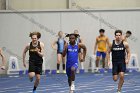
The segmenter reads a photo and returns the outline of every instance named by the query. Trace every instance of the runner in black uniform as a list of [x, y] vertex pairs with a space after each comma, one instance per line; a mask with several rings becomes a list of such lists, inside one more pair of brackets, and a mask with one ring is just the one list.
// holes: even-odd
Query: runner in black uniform
[[25, 59], [26, 53], [29, 49], [29, 68], [28, 73], [29, 71], [29, 77], [30, 81], [33, 81], [33, 77], [36, 76], [36, 79], [34, 84], [33, 93], [36, 93], [36, 89], [40, 81], [40, 76], [42, 73], [42, 68], [43, 58], [44, 52], [43, 54], [44, 50], [44, 44], [41, 42], [37, 40], [41, 37], [41, 34], [38, 32], [32, 32], [31, 34], [30, 32], [30, 36], [32, 40], [25, 48], [23, 52], [23, 64], [25, 68], [26, 66]]
[[110, 52], [112, 52], [112, 68], [113, 80], [116, 81], [117, 81], [118, 77], [119, 74], [119, 80], [117, 93], [121, 93], [121, 89], [124, 82], [124, 73], [126, 69], [126, 64], [128, 64], [130, 57], [130, 50], [127, 42], [123, 41], [122, 38], [122, 31], [120, 30], [116, 30], [115, 33], [115, 41], [114, 39], [112, 44], [110, 44], [108, 51], [108, 64], [110, 64]]

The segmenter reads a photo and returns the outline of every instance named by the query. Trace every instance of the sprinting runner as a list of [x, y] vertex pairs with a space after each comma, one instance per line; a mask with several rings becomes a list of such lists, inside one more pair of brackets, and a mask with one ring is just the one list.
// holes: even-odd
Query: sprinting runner
[[113, 43], [109, 45], [108, 54], [108, 64], [110, 64], [110, 52], [112, 52], [112, 68], [113, 80], [116, 81], [118, 80], [118, 76], [119, 76], [119, 80], [117, 93], [121, 93], [121, 91], [124, 81], [124, 73], [126, 69], [126, 63], [127, 65], [130, 59], [130, 50], [127, 42], [123, 41], [122, 38], [122, 31], [120, 30], [116, 30], [115, 33], [115, 40], [113, 40]]
[[69, 43], [67, 44], [66, 42], [63, 54], [64, 58], [67, 54], [66, 68], [66, 72], [68, 77], [68, 82], [70, 89], [70, 93], [73, 93], [75, 89], [74, 80], [75, 82], [75, 74], [78, 67], [78, 58], [79, 48], [82, 48], [83, 50], [83, 59], [80, 60], [83, 61], [85, 60], [86, 53], [87, 49], [86, 51], [86, 46], [84, 44], [80, 43], [76, 43], [76, 41], [77, 35], [73, 33], [74, 34], [69, 34]]
[[39, 39], [41, 38], [41, 34], [38, 32], [33, 32], [29, 34], [31, 35], [30, 36], [32, 40], [29, 44], [27, 44], [23, 52], [23, 64], [25, 68], [26, 66], [25, 60], [26, 54], [26, 53], [29, 49], [29, 67], [28, 72], [30, 73], [28, 73], [30, 81], [32, 82], [33, 80], [34, 75], [36, 78], [34, 85], [33, 92], [34, 93], [36, 93], [36, 89], [39, 84], [40, 80], [40, 76], [42, 73], [43, 56], [44, 54], [44, 43], [40, 42]]

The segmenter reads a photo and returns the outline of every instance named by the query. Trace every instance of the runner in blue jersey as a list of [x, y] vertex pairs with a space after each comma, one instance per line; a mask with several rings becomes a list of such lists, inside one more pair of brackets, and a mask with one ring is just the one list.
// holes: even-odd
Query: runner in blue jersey
[[78, 67], [78, 58], [79, 48], [82, 48], [83, 50], [83, 59], [80, 60], [84, 61], [85, 60], [86, 52], [87, 50], [85, 45], [81, 43], [76, 43], [76, 41], [77, 35], [73, 33], [74, 34], [69, 34], [69, 43], [66, 43], [65, 46], [63, 53], [64, 58], [67, 54], [66, 67], [66, 71], [68, 78], [68, 82], [70, 89], [70, 93], [73, 93], [75, 89], [74, 80], [75, 82], [75, 74]]
[[62, 55], [64, 48], [64, 44], [67, 42], [64, 40], [63, 33], [64, 32], [60, 31], [58, 33], [58, 39], [55, 41], [54, 42], [52, 45], [52, 48], [55, 49], [56, 49], [55, 45], [57, 45], [57, 71], [55, 72], [60, 73], [59, 69], [60, 67], [60, 65], [61, 59], [63, 64], [62, 65], [63, 69], [63, 73], [66, 73], [65, 68], [65, 57], [62, 56]]

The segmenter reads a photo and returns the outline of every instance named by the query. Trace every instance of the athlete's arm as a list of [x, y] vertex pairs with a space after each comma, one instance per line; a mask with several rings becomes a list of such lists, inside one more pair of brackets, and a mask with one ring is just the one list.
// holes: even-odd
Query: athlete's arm
[[83, 39], [81, 37], [80, 39], [80, 43], [83, 43]]
[[107, 36], [107, 45], [109, 48], [110, 45], [109, 38]]
[[109, 42], [109, 46], [107, 50], [107, 57], [108, 67], [110, 64], [110, 54], [112, 46], [111, 42], [110, 44]]
[[129, 46], [127, 42], [124, 42], [124, 47], [125, 45], [127, 55], [126, 56], [125, 60], [126, 64], [128, 64], [130, 59], [130, 55], [131, 55]]
[[37, 50], [37, 54], [38, 52], [39, 56], [43, 57], [44, 55], [44, 43], [40, 42], [41, 50], [41, 52], [38, 48]]
[[98, 43], [97, 38], [99, 37], [97, 37], [95, 42], [94, 49], [94, 56], [96, 51], [97, 45], [97, 41]]
[[65, 57], [67, 52], [67, 45], [68, 47], [67, 43], [65, 43], [63, 52], [62, 56], [63, 54], [63, 57]]
[[57, 41], [54, 41], [51, 45], [51, 46], [55, 51], [56, 49], [55, 44], [56, 46]]
[[126, 36], [122, 36], [122, 40], [126, 42], [127, 42]]
[[85, 45], [81, 43], [80, 44], [79, 42], [78, 47], [83, 49], [83, 59], [80, 61], [85, 61], [85, 57], [86, 55], [87, 49]]
[[1, 47], [0, 50], [0, 55], [2, 58], [2, 66], [5, 66], [6, 64], [6, 59], [3, 53]]
[[23, 66], [26, 67], [25, 59], [26, 55], [26, 52], [29, 50], [30, 44], [29, 44], [25, 46], [23, 53]]

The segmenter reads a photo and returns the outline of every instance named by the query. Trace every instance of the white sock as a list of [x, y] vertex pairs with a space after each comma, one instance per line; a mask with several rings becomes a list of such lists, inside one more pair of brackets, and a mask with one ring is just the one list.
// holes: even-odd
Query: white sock
[[71, 85], [74, 85], [74, 81], [73, 82], [72, 80]]
[[99, 70], [98, 66], [97, 68], [96, 66], [96, 70]]
[[84, 69], [84, 62], [81, 62], [81, 69]]

